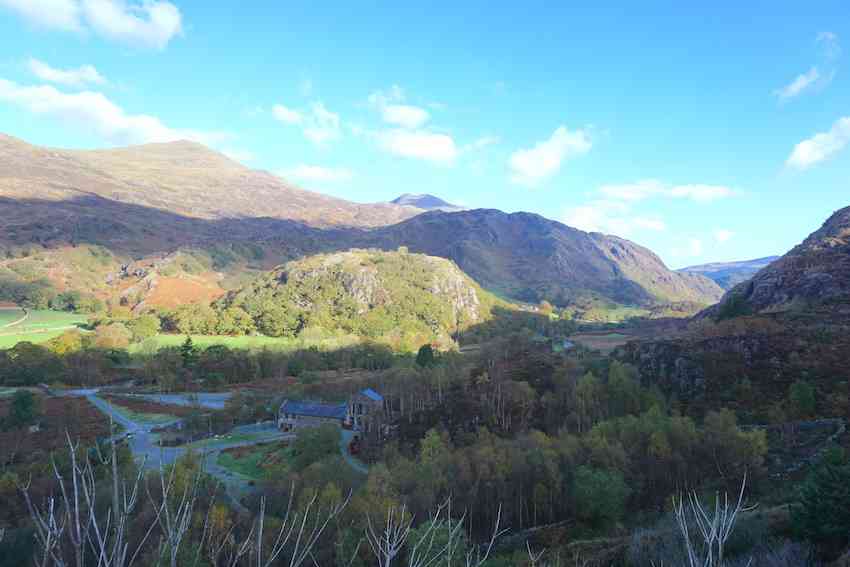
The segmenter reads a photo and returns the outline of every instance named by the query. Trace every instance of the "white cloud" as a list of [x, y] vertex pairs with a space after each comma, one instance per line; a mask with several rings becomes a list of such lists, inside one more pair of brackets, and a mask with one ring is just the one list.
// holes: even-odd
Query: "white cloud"
[[169, 128], [156, 117], [142, 114], [129, 114], [101, 93], [89, 91], [66, 93], [48, 85], [32, 86], [23, 86], [0, 78], [0, 101], [13, 104], [34, 114], [54, 118], [62, 122], [90, 132], [110, 142], [118, 144], [128, 144], [154, 142], [163, 142], [184, 139], [210, 144], [226, 139], [228, 135], [218, 132], [205, 132]]
[[332, 183], [350, 181], [354, 175], [351, 170], [344, 168], [328, 168], [320, 166], [301, 164], [289, 170], [278, 172], [278, 175], [285, 178], [291, 178], [306, 181], [323, 183]]
[[629, 201], [634, 201], [643, 200], [651, 196], [669, 191], [660, 181], [652, 179], [648, 179], [629, 184], [607, 185], [600, 187], [599, 191], [607, 197]]
[[816, 38], [816, 42], [821, 47], [823, 56], [827, 58], [836, 58], [842, 53], [837, 34], [829, 31], [819, 32]]
[[656, 196], [663, 196], [675, 198], [684, 198], [699, 202], [707, 202], [731, 196], [735, 193], [731, 188], [725, 186], [700, 184], [680, 185], [671, 186], [654, 179], [648, 179], [629, 184], [605, 185], [598, 189], [602, 194], [609, 198], [632, 202], [639, 201]]
[[843, 149], [850, 143], [850, 115], [839, 119], [835, 122], [829, 131], [820, 133], [798, 143], [786, 161], [786, 166], [797, 169], [806, 169], [831, 157]]
[[410, 129], [418, 129], [430, 120], [430, 113], [423, 108], [407, 104], [401, 104], [405, 99], [405, 92], [397, 85], [393, 85], [388, 91], [376, 91], [369, 95], [368, 101], [381, 115], [383, 121], [392, 125]]
[[170, 2], [159, 0], [145, 0], [141, 2], [130, 2], [126, 0], [0, 0], [0, 5], [9, 8], [34, 25], [46, 28], [77, 32], [92, 31], [103, 37], [134, 46], [158, 49], [164, 49], [172, 39], [182, 31], [182, 16], [178, 8]]
[[591, 142], [587, 134], [582, 130], [570, 131], [564, 126], [560, 126], [553, 133], [549, 139], [539, 142], [533, 148], [516, 150], [510, 157], [508, 164], [511, 171], [511, 181], [516, 184], [533, 187], [556, 174], [560, 169], [562, 163], [565, 159], [588, 152], [591, 148]]
[[82, 0], [82, 7], [87, 23], [101, 36], [132, 45], [158, 49], [164, 49], [172, 38], [182, 31], [182, 17], [178, 8], [168, 1], [147, 0], [139, 4], [129, 3], [124, 0]]
[[303, 132], [306, 137], [315, 144], [322, 145], [328, 142], [336, 140], [341, 136], [340, 119], [339, 115], [328, 110], [322, 102], [314, 102], [311, 106], [311, 114], [308, 118]]
[[452, 164], [458, 155], [458, 149], [452, 137], [448, 135], [423, 131], [414, 131], [402, 129], [394, 129], [377, 133], [378, 144], [381, 148], [393, 154], [440, 164]]
[[781, 102], [786, 102], [798, 96], [811, 87], [817, 84], [821, 77], [820, 73], [816, 67], [812, 67], [808, 72], [799, 75], [787, 85], [774, 91], [774, 95], [778, 97]]
[[735, 192], [728, 187], [724, 186], [697, 184], [685, 185], [675, 186], [670, 189], [670, 196], [678, 198], [686, 198], [696, 202], [708, 202], [732, 196]]
[[380, 108], [390, 104], [402, 102], [405, 98], [405, 94], [399, 85], [393, 85], [386, 91], [379, 90], [369, 94], [368, 101], [373, 107]]
[[713, 234], [715, 239], [718, 243], [726, 243], [734, 237], [734, 232], [726, 229], [716, 229]]
[[425, 110], [419, 107], [407, 105], [389, 105], [382, 108], [382, 117], [384, 121], [390, 124], [401, 126], [410, 129], [415, 129], [425, 124], [430, 119], [430, 114]]
[[465, 146], [464, 150], [477, 150], [481, 149], [500, 143], [501, 139], [497, 136], [482, 136], [466, 146]]
[[275, 119], [288, 124], [299, 124], [302, 120], [302, 114], [281, 104], [275, 104], [272, 108], [272, 114]]
[[632, 215], [630, 206], [623, 202], [607, 200], [599, 200], [567, 210], [563, 216], [563, 222], [569, 226], [589, 232], [599, 232], [627, 236], [638, 230], [661, 231], [666, 230], [666, 226], [662, 219]]
[[30, 58], [28, 64], [30, 71], [37, 77], [45, 81], [51, 82], [73, 87], [78, 87], [87, 84], [95, 84], [102, 85], [108, 82], [92, 65], [86, 65], [73, 69], [57, 69], [37, 59]]
[[277, 103], [272, 108], [272, 116], [277, 120], [286, 124], [302, 126], [302, 132], [305, 137], [316, 145], [323, 145], [329, 142], [337, 140], [341, 137], [341, 120], [339, 115], [327, 109], [322, 102], [318, 101], [312, 102], [307, 110], [296, 110]]
[[80, 8], [78, 0], [0, 0], [0, 7], [4, 7], [13, 11], [33, 25], [48, 29], [55, 29], [67, 31], [82, 31], [82, 26], [80, 20]]

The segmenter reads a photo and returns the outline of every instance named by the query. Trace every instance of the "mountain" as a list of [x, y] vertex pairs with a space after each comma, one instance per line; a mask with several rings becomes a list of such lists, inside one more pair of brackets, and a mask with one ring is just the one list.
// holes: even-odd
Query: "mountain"
[[630, 342], [621, 350], [620, 358], [637, 366], [645, 382], [654, 383], [675, 394], [683, 402], [727, 407], [731, 404], [744, 404], [755, 410], [755, 421], [765, 421], [786, 403], [790, 385], [797, 381], [806, 381], [817, 389], [819, 405], [824, 413], [846, 414], [848, 363], [847, 354], [850, 350], [850, 206], [836, 212], [815, 232], [793, 249], [726, 293], [720, 303], [703, 311], [678, 333], [668, 336]]
[[719, 300], [723, 290], [702, 275], [673, 273], [649, 250], [617, 237], [586, 233], [533, 214], [486, 210], [447, 212], [394, 204], [358, 204], [299, 189], [268, 173], [247, 168], [196, 143], [180, 142], [103, 150], [58, 150], [37, 147], [7, 136], [0, 136], [0, 259], [0, 284], [11, 281], [17, 299], [22, 293], [15, 282], [38, 283], [36, 304], [43, 305], [45, 281], [58, 290], [79, 290], [140, 309], [148, 306], [171, 307], [176, 303], [215, 298], [246, 283], [251, 277], [290, 261], [317, 254], [357, 248], [397, 249], [406, 245], [411, 251], [450, 259], [484, 287], [511, 298], [534, 302], [545, 299], [558, 304], [581, 305], [584, 310], [624, 305], [655, 309], [660, 304], [686, 302], [691, 312]]
[[447, 202], [435, 196], [428, 194], [412, 194], [406, 193], [389, 202], [396, 205], [409, 206], [424, 210], [437, 210], [447, 212], [454, 212], [464, 210], [464, 208]]
[[484, 290], [449, 260], [418, 254], [369, 250], [349, 251], [318, 255], [288, 263], [260, 276], [217, 303], [221, 313], [245, 311], [254, 322], [257, 330], [269, 336], [290, 336], [321, 333], [341, 333], [393, 341], [411, 348], [433, 339], [449, 341], [452, 333], [489, 319], [494, 306], [506, 304]]
[[390, 224], [418, 214], [421, 210], [390, 204], [357, 204], [301, 189], [265, 171], [252, 170], [200, 144], [184, 141], [99, 150], [63, 150], [37, 147], [12, 137], [0, 134], [0, 198], [51, 203], [93, 197], [199, 219], [267, 218], [292, 220], [319, 227], [344, 226], [370, 227]]
[[713, 280], [721, 287], [725, 290], [731, 289], [732, 287], [749, 279], [760, 270], [779, 258], [779, 256], [770, 256], [753, 260], [730, 262], [718, 262], [692, 266], [682, 268], [676, 271], [682, 273], [701, 274]]
[[737, 311], [762, 312], [803, 311], [826, 307], [846, 309], [850, 303], [850, 206], [836, 212], [815, 232], [788, 253], [758, 272], [747, 282], [737, 285], [724, 296], [723, 300], [712, 312], [733, 314]]
[[396, 224], [371, 231], [360, 241], [362, 245], [390, 249], [405, 245], [412, 251], [451, 259], [464, 271], [486, 288], [508, 297], [534, 302], [544, 299], [561, 305], [583, 301], [601, 299], [627, 305], [649, 306], [672, 302], [693, 302], [705, 305], [716, 302], [723, 292], [714, 282], [700, 275], [677, 273], [669, 270], [657, 255], [647, 249], [621, 238], [595, 233], [587, 233], [531, 213], [505, 213], [491, 208], [451, 213], [428, 212]]

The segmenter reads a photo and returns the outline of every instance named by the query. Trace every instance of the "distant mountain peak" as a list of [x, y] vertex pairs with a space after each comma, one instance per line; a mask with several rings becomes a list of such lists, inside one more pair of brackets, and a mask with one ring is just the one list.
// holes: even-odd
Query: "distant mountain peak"
[[390, 202], [396, 205], [410, 206], [425, 210], [438, 210], [446, 212], [452, 212], [465, 210], [464, 208], [447, 202], [433, 195], [427, 194], [417, 194], [405, 193]]
[[716, 262], [685, 267], [676, 271], [683, 273], [700, 274], [713, 280], [724, 289], [728, 290], [736, 285], [749, 279], [759, 271], [779, 259], [779, 256], [770, 256], [751, 260], [727, 262]]

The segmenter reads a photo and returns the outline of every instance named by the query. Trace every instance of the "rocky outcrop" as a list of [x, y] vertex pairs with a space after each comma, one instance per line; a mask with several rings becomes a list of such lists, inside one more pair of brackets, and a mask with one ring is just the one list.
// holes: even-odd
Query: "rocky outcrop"
[[760, 271], [748, 281], [733, 288], [709, 314], [719, 314], [733, 302], [750, 312], [804, 311], [822, 305], [834, 305], [836, 309], [843, 309], [850, 304], [850, 206], [834, 213], [821, 228], [787, 254]]

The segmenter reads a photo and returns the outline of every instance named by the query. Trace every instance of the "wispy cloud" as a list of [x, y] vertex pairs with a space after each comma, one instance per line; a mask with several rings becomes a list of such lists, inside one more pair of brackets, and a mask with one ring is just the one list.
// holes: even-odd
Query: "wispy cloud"
[[[603, 197], [567, 210], [562, 217], [564, 222], [570, 226], [588, 231], [608, 233], [626, 237], [641, 231], [663, 231], [667, 229], [666, 223], [658, 215], [641, 213], [635, 210], [639, 202], [651, 199], [683, 199], [703, 204], [735, 195], [734, 189], [720, 185], [698, 184], [685, 184], [677, 185], [666, 183], [656, 179], [647, 179], [632, 183], [603, 185], [596, 191]], [[725, 236], [727, 231], [722, 231]]]
[[314, 101], [305, 110], [298, 110], [290, 108], [282, 104], [274, 104], [271, 111], [273, 118], [285, 124], [292, 125], [300, 125], [304, 136], [313, 143], [320, 146], [339, 139], [342, 134], [340, 115], [331, 111], [320, 101]]
[[823, 31], [818, 34], [816, 38], [816, 43], [820, 46], [823, 58], [836, 58], [841, 55], [842, 51], [837, 34], [830, 31]]
[[159, 0], [146, 0], [142, 2], [123, 0], [0, 0], [0, 5], [14, 12], [31, 24], [39, 27], [80, 33], [93, 32], [102, 37], [132, 46], [156, 49], [164, 49], [172, 39], [182, 32], [182, 15], [178, 8], [170, 2]]
[[697, 202], [709, 202], [733, 196], [735, 192], [732, 188], [721, 185], [697, 184], [671, 185], [655, 179], [648, 179], [626, 184], [606, 185], [599, 188], [599, 192], [609, 198], [617, 199], [625, 201], [640, 201], [655, 196], [661, 196], [687, 199]]
[[818, 34], [815, 40], [820, 49], [821, 66], [813, 66], [807, 71], [798, 75], [786, 85], [773, 91], [780, 104], [784, 104], [808, 92], [822, 90], [829, 86], [836, 74], [836, 59], [840, 56], [841, 52], [838, 36], [834, 32], [825, 31]]
[[586, 153], [591, 149], [592, 145], [590, 138], [584, 130], [569, 131], [563, 124], [557, 128], [548, 139], [539, 142], [530, 148], [517, 150], [509, 158], [510, 182], [528, 187], [534, 187], [558, 173], [564, 160]]
[[281, 104], [276, 104], [272, 106], [272, 116], [279, 121], [288, 124], [297, 124], [301, 122], [303, 118], [300, 112], [289, 108]]
[[850, 115], [837, 120], [828, 131], [819, 133], [796, 144], [786, 162], [786, 166], [799, 170], [807, 169], [830, 158], [845, 148], [850, 142]]
[[812, 67], [808, 72], [799, 75], [793, 79], [790, 83], [775, 91], [774, 94], [781, 102], [786, 102], [800, 95], [814, 86], [820, 81], [821, 77], [820, 73], [816, 67]]
[[432, 163], [444, 165], [452, 164], [458, 156], [458, 149], [453, 138], [446, 134], [404, 129], [392, 129], [379, 132], [376, 135], [379, 147], [388, 152], [399, 156], [427, 161]]
[[0, 102], [12, 104], [33, 114], [52, 118], [59, 122], [96, 135], [110, 143], [125, 144], [172, 141], [183, 139], [192, 140], [207, 144], [214, 144], [230, 137], [226, 133], [178, 129], [167, 126], [159, 118], [150, 115], [129, 113], [101, 93], [90, 91], [67, 93], [48, 85], [26, 86], [0, 78]]
[[80, 87], [88, 84], [101, 85], [109, 83], [92, 65], [84, 65], [77, 68], [67, 69], [61, 69], [55, 68], [44, 62], [31, 57], [28, 61], [28, 66], [33, 75], [45, 81], [72, 87]]
[[666, 224], [659, 218], [633, 214], [628, 203], [603, 199], [590, 202], [567, 210], [562, 217], [563, 222], [569, 226], [589, 232], [598, 232], [623, 236], [628, 236], [639, 230], [658, 231], [666, 231]]

